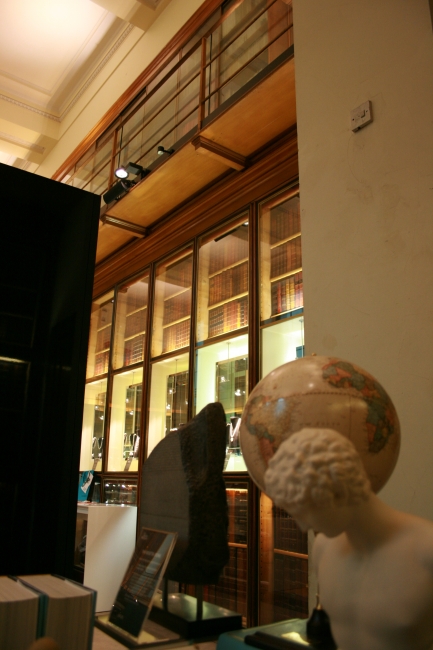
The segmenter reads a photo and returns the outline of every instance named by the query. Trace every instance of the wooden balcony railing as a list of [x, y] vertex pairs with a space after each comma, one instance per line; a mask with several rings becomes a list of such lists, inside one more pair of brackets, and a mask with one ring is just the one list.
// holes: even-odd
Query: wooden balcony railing
[[95, 148], [81, 157], [81, 161], [59, 178], [62, 182], [103, 195], [117, 179], [114, 174], [116, 168], [132, 162], [151, 170], [158, 160], [157, 146], [161, 145], [168, 149], [176, 149], [195, 136], [215, 113], [224, 109], [227, 100], [236, 95], [260, 73], [262, 77], [270, 63], [293, 45], [293, 33], [291, 0], [235, 0], [213, 26], [184, 53], [179, 50], [162, 70], [157, 71], [142, 93], [99, 139]]

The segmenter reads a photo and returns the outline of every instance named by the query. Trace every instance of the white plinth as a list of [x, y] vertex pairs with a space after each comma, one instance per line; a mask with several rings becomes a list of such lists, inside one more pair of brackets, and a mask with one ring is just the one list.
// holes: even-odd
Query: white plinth
[[137, 507], [133, 506], [96, 504], [78, 504], [78, 513], [87, 514], [87, 528], [86, 551], [84, 574], [84, 585], [97, 590], [96, 612], [102, 612], [110, 610], [134, 550], [136, 542]]

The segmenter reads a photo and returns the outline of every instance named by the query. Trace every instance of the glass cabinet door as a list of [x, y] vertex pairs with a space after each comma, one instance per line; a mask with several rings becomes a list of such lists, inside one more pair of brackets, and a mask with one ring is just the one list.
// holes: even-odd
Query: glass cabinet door
[[148, 426], [147, 457], [157, 444], [169, 433], [188, 421], [188, 389], [189, 355], [187, 351], [186, 353], [166, 358], [152, 364], [149, 411], [148, 415], [149, 421]]
[[142, 362], [144, 358], [144, 351], [147, 321], [149, 276], [147, 272], [146, 275], [120, 287], [117, 292], [116, 301], [115, 328], [113, 358], [113, 368], [116, 369]]
[[86, 377], [89, 379], [96, 376], [102, 375], [108, 372], [111, 343], [113, 313], [114, 291], [112, 291], [102, 297], [93, 301], [92, 306], [87, 365]]
[[153, 326], [152, 335], [152, 357], [156, 357], [169, 352], [189, 346], [190, 332], [192, 277], [192, 267], [193, 263], [192, 246], [180, 252], [177, 256], [165, 261], [158, 266], [156, 271]]
[[106, 409], [107, 379], [106, 378], [87, 383], [85, 389], [85, 396], [83, 414], [83, 421], [80, 464], [79, 471], [86, 471], [92, 469], [100, 471], [102, 467], [102, 461], [104, 445], [104, 440]]
[[139, 453], [143, 382], [143, 371], [140, 367], [116, 374], [113, 378], [111, 399], [108, 457], [107, 471], [137, 471]]
[[295, 189], [284, 192], [261, 204], [259, 225], [260, 239], [260, 314], [261, 336], [261, 377], [265, 376], [277, 366], [300, 357], [304, 355], [303, 298], [302, 265], [301, 234], [299, 192]]
[[248, 335], [246, 331], [248, 324], [248, 274], [249, 230], [247, 213], [202, 237], [199, 243], [198, 285], [197, 300], [197, 346], [196, 353], [194, 414], [198, 413], [208, 403], [218, 401], [223, 405], [226, 416], [226, 456], [225, 471], [247, 471], [241, 452], [239, 440], [240, 417], [248, 395]]
[[246, 214], [235, 221], [201, 239], [199, 251], [198, 288], [197, 341], [202, 342], [208, 339], [248, 326], [248, 218]]

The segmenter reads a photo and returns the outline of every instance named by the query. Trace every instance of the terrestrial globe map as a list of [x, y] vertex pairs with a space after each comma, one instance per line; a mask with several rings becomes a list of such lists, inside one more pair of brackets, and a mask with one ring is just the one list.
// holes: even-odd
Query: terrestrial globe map
[[371, 374], [354, 364], [338, 358], [325, 356], [308, 356], [285, 364], [272, 371], [258, 383], [250, 394], [242, 414], [240, 436], [242, 452], [248, 470], [255, 483], [264, 491], [263, 476], [269, 461], [283, 440], [305, 427], [334, 429], [351, 440], [360, 455], [370, 480], [373, 491], [377, 493], [385, 484], [392, 473], [397, 461], [400, 447], [400, 425], [394, 405], [384, 388]]

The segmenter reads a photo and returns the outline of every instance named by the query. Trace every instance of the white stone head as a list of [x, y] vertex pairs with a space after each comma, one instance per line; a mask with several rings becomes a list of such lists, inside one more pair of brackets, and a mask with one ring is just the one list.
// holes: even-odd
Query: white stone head
[[352, 506], [366, 501], [371, 493], [371, 486], [360, 457], [354, 446], [349, 439], [334, 430], [328, 429], [304, 428], [283, 441], [275, 454], [270, 460], [264, 478], [266, 492], [278, 507], [282, 507], [296, 519], [302, 513], [321, 510], [322, 511], [341, 506]]

